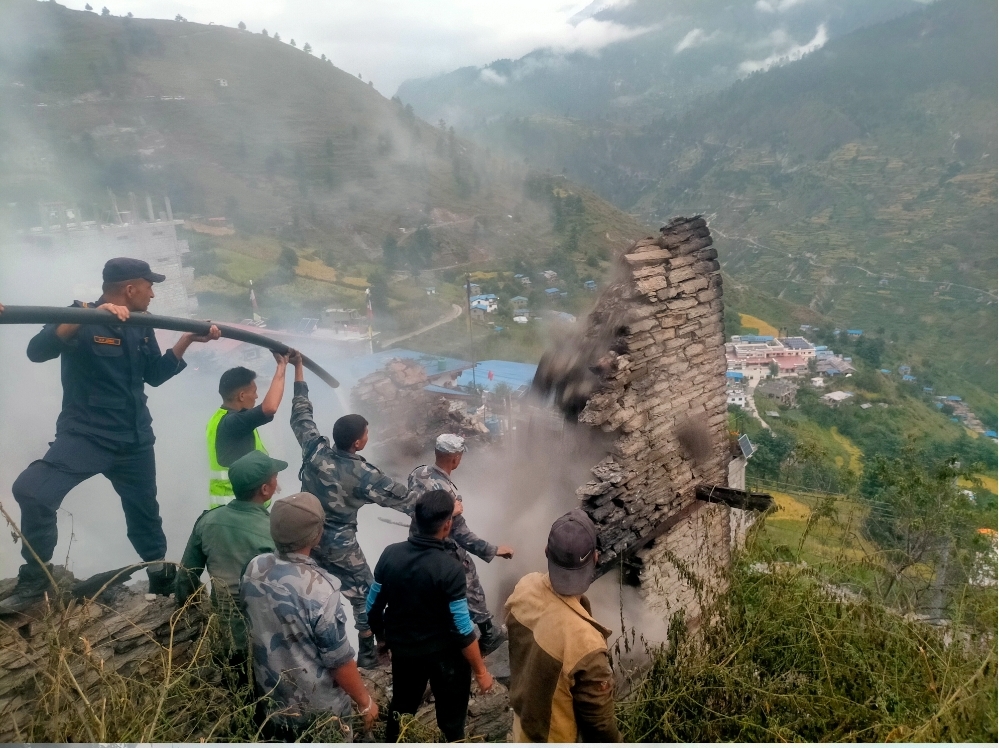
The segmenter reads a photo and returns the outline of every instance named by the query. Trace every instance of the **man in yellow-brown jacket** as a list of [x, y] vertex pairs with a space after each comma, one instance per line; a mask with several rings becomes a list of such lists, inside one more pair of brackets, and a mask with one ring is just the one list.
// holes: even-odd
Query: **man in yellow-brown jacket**
[[508, 628], [511, 672], [510, 699], [514, 714], [514, 739], [518, 742], [618, 742], [622, 740], [614, 714], [613, 679], [606, 641], [611, 632], [592, 617], [589, 603], [584, 594], [593, 579], [597, 556], [595, 527], [584, 511], [575, 509], [557, 520], [551, 529], [546, 550], [549, 574], [532, 573], [521, 579], [506, 604], [506, 624]]

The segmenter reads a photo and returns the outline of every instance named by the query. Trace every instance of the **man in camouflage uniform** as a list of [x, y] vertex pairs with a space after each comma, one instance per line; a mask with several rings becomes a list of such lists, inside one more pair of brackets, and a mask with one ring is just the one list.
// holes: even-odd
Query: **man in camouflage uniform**
[[361, 415], [351, 414], [336, 420], [333, 431], [333, 446], [319, 431], [313, 419], [313, 411], [300, 355], [292, 360], [296, 367], [291, 425], [303, 452], [303, 464], [299, 475], [303, 490], [316, 496], [324, 507], [326, 518], [322, 538], [311, 554], [321, 567], [339, 579], [345, 596], [351, 604], [359, 637], [358, 665], [363, 668], [376, 668], [378, 661], [374, 638], [367, 621], [366, 598], [374, 577], [356, 538], [358, 510], [368, 503], [403, 511], [410, 505], [409, 488], [382, 473], [356, 453], [363, 449], [368, 439], [367, 421]]
[[345, 739], [351, 739], [350, 725], [346, 723], [352, 699], [370, 731], [379, 710], [362, 682], [345, 629], [346, 617], [342, 607], [338, 580], [322, 570], [309, 554], [323, 532], [325, 513], [316, 496], [301, 492], [275, 502], [268, 521], [277, 553], [265, 553], [250, 560], [243, 574], [239, 590], [249, 623], [254, 675], [260, 694], [268, 695], [269, 726], [273, 726], [269, 738], [285, 742], [294, 742], [315, 718], [333, 715], [340, 718]]
[[460, 463], [465, 449], [464, 438], [454, 434], [443, 434], [438, 437], [435, 446], [435, 465], [424, 465], [417, 468], [409, 475], [408, 483], [413, 506], [420, 496], [429, 491], [441, 489], [453, 497], [456, 509], [451, 532], [446, 542], [447, 547], [462, 563], [465, 571], [468, 605], [472, 620], [480, 629], [480, 649], [484, 656], [498, 648], [506, 638], [505, 626], [494, 627], [483, 590], [471, 553], [489, 563], [497, 556], [508, 559], [513, 557], [513, 549], [506, 546], [496, 546], [478, 537], [468, 526], [462, 514], [462, 498], [450, 476]]

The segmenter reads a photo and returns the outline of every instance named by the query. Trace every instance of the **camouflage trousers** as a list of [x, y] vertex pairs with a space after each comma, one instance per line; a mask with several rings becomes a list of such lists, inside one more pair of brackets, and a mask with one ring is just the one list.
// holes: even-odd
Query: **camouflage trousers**
[[471, 554], [456, 544], [452, 549], [463, 564], [466, 580], [466, 594], [471, 618], [474, 623], [479, 624], [490, 621], [492, 617], [488, 609], [485, 593], [478, 576], [476, 567]]
[[311, 551], [313, 559], [325, 570], [337, 578], [341, 583], [341, 592], [351, 605], [355, 621], [355, 628], [360, 632], [367, 632], [369, 628], [366, 606], [367, 596], [373, 580], [372, 572], [353, 532], [344, 532], [344, 528], [335, 528], [325, 527], [319, 545]]

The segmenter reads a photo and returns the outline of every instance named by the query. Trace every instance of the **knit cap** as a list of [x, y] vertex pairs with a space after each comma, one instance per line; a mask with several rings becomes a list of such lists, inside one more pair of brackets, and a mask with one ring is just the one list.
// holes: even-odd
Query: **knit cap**
[[323, 528], [325, 513], [319, 500], [312, 493], [300, 492], [274, 502], [270, 512], [270, 531], [277, 550], [283, 553], [294, 551], [309, 545], [317, 540]]

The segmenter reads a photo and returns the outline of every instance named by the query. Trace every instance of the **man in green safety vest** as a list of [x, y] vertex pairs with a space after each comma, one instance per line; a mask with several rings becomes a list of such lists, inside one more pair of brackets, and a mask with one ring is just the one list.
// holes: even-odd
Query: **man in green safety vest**
[[290, 349], [288, 355], [274, 354], [277, 365], [273, 379], [261, 404], [256, 406], [257, 397], [256, 372], [241, 366], [227, 370], [220, 379], [219, 390], [223, 403], [207, 424], [206, 437], [210, 471], [209, 492], [209, 509], [228, 504], [234, 497], [228, 474], [228, 466], [253, 450], [267, 452], [256, 428], [273, 420], [283, 397], [287, 364], [294, 351]]

